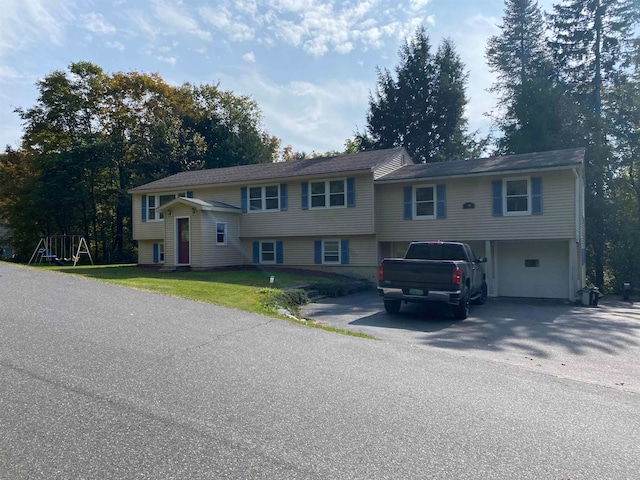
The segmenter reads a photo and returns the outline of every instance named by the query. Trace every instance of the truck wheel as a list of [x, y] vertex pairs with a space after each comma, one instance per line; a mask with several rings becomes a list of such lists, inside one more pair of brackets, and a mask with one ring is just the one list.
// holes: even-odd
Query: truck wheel
[[459, 320], [463, 320], [467, 318], [469, 313], [469, 300], [465, 291], [460, 298], [459, 304], [453, 307], [453, 312], [454, 318]]
[[396, 314], [400, 311], [401, 305], [401, 300], [384, 300], [384, 306], [387, 313], [392, 314]]
[[473, 304], [478, 305], [482, 305], [486, 303], [488, 292], [487, 283], [483, 282], [480, 295], [474, 300]]

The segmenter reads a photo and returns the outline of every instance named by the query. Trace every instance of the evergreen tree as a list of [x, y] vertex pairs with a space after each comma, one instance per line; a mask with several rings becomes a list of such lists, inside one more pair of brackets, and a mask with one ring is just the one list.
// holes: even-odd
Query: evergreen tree
[[431, 53], [431, 46], [424, 27], [419, 27], [413, 38], [406, 41], [399, 51], [400, 63], [395, 69], [395, 79], [389, 70], [378, 70], [378, 84], [374, 95], [370, 95], [367, 119], [367, 135], [361, 135], [357, 143], [364, 146], [371, 144], [375, 148], [389, 148], [395, 146], [404, 146], [415, 161], [422, 162], [449, 160], [464, 158], [469, 151], [471, 140], [466, 133], [466, 121], [463, 115], [467, 100], [465, 96], [465, 83], [467, 79], [463, 65], [450, 40], [444, 40], [435, 56]]
[[497, 141], [498, 153], [513, 154], [549, 150], [569, 146], [564, 131], [572, 128], [575, 104], [565, 93], [563, 86], [554, 81], [553, 66], [545, 40], [545, 26], [542, 12], [536, 0], [506, 0], [504, 16], [500, 34], [492, 37], [488, 40], [486, 55], [488, 65], [498, 77], [491, 90], [499, 94], [498, 115], [495, 116], [495, 122], [502, 134]]
[[606, 114], [602, 109], [607, 106], [604, 95], [626, 76], [625, 67], [631, 50], [634, 27], [639, 19], [640, 3], [635, 0], [566, 0], [558, 5], [554, 5], [554, 13], [550, 16], [552, 31], [551, 45], [556, 68], [560, 78], [584, 109], [584, 130], [583, 142], [587, 148], [586, 169], [588, 195], [586, 199], [589, 216], [587, 220], [587, 239], [593, 267], [592, 276], [597, 284], [603, 285], [607, 238], [606, 229], [608, 187], [612, 180], [612, 146], [609, 141], [610, 127], [605, 120]]

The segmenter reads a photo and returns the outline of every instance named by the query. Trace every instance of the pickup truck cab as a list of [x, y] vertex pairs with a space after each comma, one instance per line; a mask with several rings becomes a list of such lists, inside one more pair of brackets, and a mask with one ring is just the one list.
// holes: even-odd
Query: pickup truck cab
[[391, 314], [398, 313], [403, 302], [425, 303], [434, 302], [443, 302], [452, 306], [454, 317], [458, 319], [466, 319], [469, 312], [469, 303], [484, 304], [487, 297], [487, 286], [484, 265], [486, 258], [477, 258], [468, 244], [456, 242], [412, 242], [403, 259], [396, 258], [384, 259], [379, 267], [378, 276], [378, 292], [383, 298], [386, 311]]

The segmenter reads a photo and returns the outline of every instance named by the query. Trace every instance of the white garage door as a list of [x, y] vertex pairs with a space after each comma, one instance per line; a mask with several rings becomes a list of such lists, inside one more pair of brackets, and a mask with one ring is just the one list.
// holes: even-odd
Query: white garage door
[[568, 242], [502, 242], [497, 245], [498, 296], [519, 297], [550, 298], [570, 298], [569, 291], [569, 261]]

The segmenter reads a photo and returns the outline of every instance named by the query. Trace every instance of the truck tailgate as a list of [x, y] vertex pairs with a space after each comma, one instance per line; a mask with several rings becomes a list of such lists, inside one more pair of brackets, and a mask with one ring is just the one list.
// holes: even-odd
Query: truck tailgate
[[385, 259], [382, 264], [383, 268], [383, 277], [378, 286], [385, 288], [404, 288], [408, 287], [415, 288], [431, 289], [432, 288], [457, 290], [459, 286], [452, 283], [452, 272], [456, 265], [454, 261], [427, 260]]

